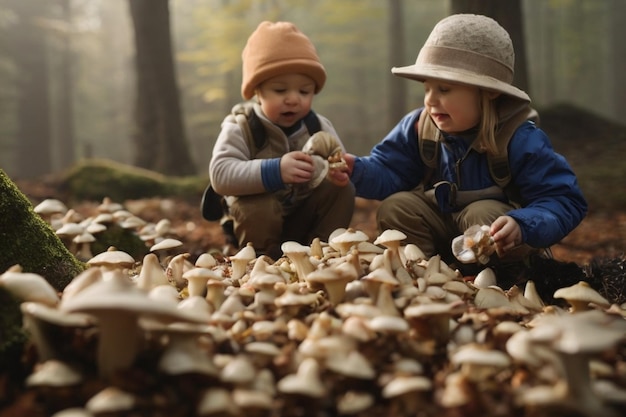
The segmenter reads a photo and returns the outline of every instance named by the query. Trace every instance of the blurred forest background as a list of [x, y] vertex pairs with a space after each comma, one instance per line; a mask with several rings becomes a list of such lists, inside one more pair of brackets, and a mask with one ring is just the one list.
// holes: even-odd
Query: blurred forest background
[[[220, 121], [240, 99], [241, 51], [249, 35], [262, 20], [289, 20], [297, 24], [315, 44], [329, 75], [326, 87], [315, 99], [314, 109], [330, 118], [351, 153], [365, 155], [408, 110], [422, 105], [422, 84], [392, 76], [391, 67], [411, 64], [435, 23], [450, 13], [471, 11], [491, 15], [510, 31], [516, 50], [516, 85], [530, 93], [535, 107], [541, 110], [565, 104], [621, 126], [626, 119], [626, 1], [615, 0], [251, 0], [0, 0], [0, 167], [13, 179], [29, 179], [64, 170], [87, 158], [105, 158], [175, 176], [206, 175], [212, 147], [220, 129]], [[596, 147], [597, 138], [587, 138]]]

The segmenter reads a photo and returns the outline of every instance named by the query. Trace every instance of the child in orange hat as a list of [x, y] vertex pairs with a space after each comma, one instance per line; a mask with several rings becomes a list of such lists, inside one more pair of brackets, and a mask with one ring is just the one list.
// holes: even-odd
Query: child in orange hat
[[326, 179], [327, 165], [309, 151], [310, 139], [314, 133], [305, 121], [313, 119], [317, 127], [334, 146], [345, 150], [332, 124], [327, 118], [312, 112], [313, 97], [322, 90], [326, 80], [326, 72], [311, 41], [292, 22], [261, 22], [249, 38], [242, 54], [243, 77], [241, 91], [243, 98], [251, 101], [248, 106], [248, 118], [251, 112], [264, 129], [265, 139], [260, 146], [252, 146], [246, 137], [245, 126], [232, 122], [231, 114], [226, 118], [214, 147], [209, 169], [211, 184], [216, 192], [225, 196], [238, 245], [252, 244], [258, 253], [265, 253], [275, 258], [281, 255], [279, 248], [282, 242], [293, 240], [307, 245], [315, 236], [325, 241], [334, 229], [349, 227], [354, 207], [354, 188], [351, 184], [337, 185]]

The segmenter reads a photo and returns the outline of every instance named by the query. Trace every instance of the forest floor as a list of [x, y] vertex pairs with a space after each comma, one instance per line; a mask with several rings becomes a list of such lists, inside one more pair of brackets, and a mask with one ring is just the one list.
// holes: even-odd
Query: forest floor
[[[618, 130], [601, 128], [603, 124], [597, 125], [597, 119], [583, 117], [579, 114], [567, 113], [553, 113], [551, 117], [546, 117], [545, 124], [553, 132], [555, 148], [568, 159], [577, 173], [584, 192], [591, 197], [589, 213], [579, 226], [551, 249], [556, 260], [575, 263], [581, 266], [588, 265], [595, 260], [622, 257], [626, 251], [626, 207], [623, 203], [624, 199], [623, 174], [625, 163], [619, 159], [625, 156], [626, 147], [618, 140], [626, 138], [626, 128], [622, 127]], [[220, 225], [215, 222], [208, 222], [201, 217], [199, 195], [197, 199], [150, 198], [119, 201], [130, 211], [149, 222], [156, 222], [164, 218], [171, 220], [173, 233], [183, 242], [186, 251], [195, 256], [213, 249], [221, 249], [225, 243]], [[358, 198], [351, 227], [364, 231], [373, 240], [377, 235], [375, 215], [378, 202]], [[15, 181], [18, 187], [34, 204], [45, 198], [58, 198], [62, 195], [53, 181]], [[0, 408], [0, 417], [27, 416], [41, 416], [33, 410], [33, 396], [20, 395], [13, 406], [6, 409]], [[94, 215], [99, 201], [83, 201], [70, 207], [85, 216]], [[612, 144], [612, 148], [602, 147], [594, 152], [594, 144]], [[10, 382], [0, 373], [0, 395], [3, 383]], [[623, 264], [620, 265], [620, 276], [623, 276]], [[578, 127], [572, 125], [572, 120], [577, 120]]]
[[[552, 247], [555, 259], [584, 265], [594, 258], [620, 256], [626, 252], [626, 191], [623, 180], [626, 175], [626, 126], [608, 122], [595, 115], [567, 106], [558, 106], [541, 112], [541, 126], [548, 134], [556, 151], [565, 156], [577, 174], [582, 189], [589, 201], [589, 213], [579, 226], [560, 242]], [[224, 241], [219, 223], [204, 221], [199, 210], [200, 196], [196, 198], [181, 199], [155, 198], [119, 201], [136, 214], [148, 221], [157, 221], [165, 217], [170, 220], [176, 233], [192, 255], [223, 246]], [[373, 240], [377, 236], [375, 213], [378, 202], [358, 198], [351, 226], [368, 234]], [[59, 183], [54, 181], [36, 181], [15, 181], [21, 191], [35, 203], [49, 197], [62, 198]], [[91, 216], [99, 202], [86, 201], [72, 207], [83, 214]]]

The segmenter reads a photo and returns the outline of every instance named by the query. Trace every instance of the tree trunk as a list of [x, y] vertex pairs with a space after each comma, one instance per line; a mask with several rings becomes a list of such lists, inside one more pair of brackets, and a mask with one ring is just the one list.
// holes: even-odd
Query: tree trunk
[[[403, 65], [405, 44], [403, 13], [403, 0], [391, 0], [389, 3], [389, 52], [390, 68]], [[405, 115], [408, 110], [407, 108], [406, 79], [393, 76], [390, 79], [390, 98], [388, 120], [389, 125], [392, 126]]]
[[609, 85], [611, 85], [611, 106], [612, 110], [611, 115], [614, 120], [623, 122], [626, 118], [626, 82], [624, 82], [624, 68], [626, 68], [626, 42], [624, 42], [624, 29], [626, 26], [626, 3], [621, 0], [612, 0], [610, 7], [612, 11], [609, 27], [610, 33], [610, 45], [611, 55], [613, 62], [609, 63], [610, 72]]
[[[61, 169], [66, 169], [72, 166], [76, 160], [74, 129], [73, 94], [74, 96], [73, 81], [73, 60], [71, 44], [71, 33], [61, 33], [61, 49], [59, 54], [60, 64], [60, 83], [57, 112], [58, 121], [57, 128], [59, 150], [58, 155], [59, 165]], [[62, 12], [62, 18], [71, 28], [72, 14], [70, 0], [60, 0], [60, 4]]]
[[[77, 275], [86, 268], [70, 253], [48, 224], [35, 213], [31, 203], [4, 172], [0, 168], [0, 274], [4, 273], [7, 269], [16, 264], [21, 266], [24, 272], [29, 272], [41, 275], [55, 288], [60, 291]], [[22, 352], [19, 347], [24, 340], [21, 329], [19, 303], [10, 294], [0, 287], [0, 368], [19, 365], [19, 360], [15, 363], [11, 362], [17, 359], [11, 356]]]
[[507, 30], [511, 38], [515, 51], [514, 85], [528, 93], [529, 88], [526, 53], [526, 45], [524, 35], [524, 29], [521, 2], [521, 0], [451, 0], [451, 14], [462, 13], [468, 13], [479, 14], [491, 17], [499, 23], [503, 28]]
[[18, 99], [17, 100], [17, 131], [16, 136], [17, 162], [15, 166], [17, 176], [21, 178], [35, 178], [52, 172], [51, 147], [51, 136], [48, 73], [48, 64], [44, 33], [34, 22], [37, 16], [32, 6], [26, 2], [17, 0], [13, 8], [16, 13], [20, 23], [14, 34], [13, 52], [16, 65]]
[[195, 171], [186, 139], [172, 53], [168, 0], [129, 0], [131, 16], [134, 24], [137, 78], [137, 89], [136, 118], [137, 130], [135, 134], [135, 164], [140, 167], [156, 171], [166, 175], [174, 175], [178, 176], [193, 175]]

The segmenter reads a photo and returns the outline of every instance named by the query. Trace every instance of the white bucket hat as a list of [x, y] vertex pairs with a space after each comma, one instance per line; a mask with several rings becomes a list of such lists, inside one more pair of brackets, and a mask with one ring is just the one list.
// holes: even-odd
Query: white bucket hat
[[392, 74], [419, 81], [435, 79], [476, 86], [491, 91], [495, 91], [526, 102], [530, 102], [529, 95], [512, 85], [514, 70], [514, 49], [508, 32], [494, 20], [486, 16], [469, 14], [457, 14], [446, 17], [435, 26], [419, 53], [414, 65], [392, 68]]

